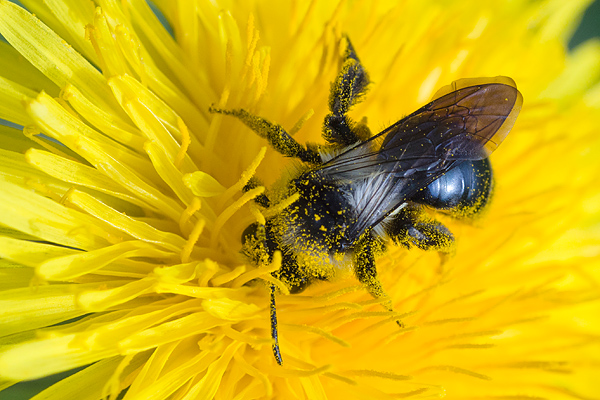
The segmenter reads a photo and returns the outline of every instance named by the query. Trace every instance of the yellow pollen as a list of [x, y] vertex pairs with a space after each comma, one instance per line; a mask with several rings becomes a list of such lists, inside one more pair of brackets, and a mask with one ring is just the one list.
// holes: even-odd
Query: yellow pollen
[[260, 149], [258, 153], [247, 168], [241, 175], [240, 179], [233, 185], [226, 190], [223, 194], [220, 199], [221, 201], [220, 203], [222, 207], [230, 198], [232, 198], [235, 194], [239, 193], [248, 182], [255, 174], [256, 170], [264, 158], [267, 150], [266, 145]]
[[267, 219], [276, 215], [280, 213], [286, 208], [292, 204], [299, 199], [300, 196], [299, 193], [295, 193], [282, 201], [279, 203], [269, 208], [263, 213], [265, 217]]
[[310, 109], [300, 118], [288, 133], [292, 136], [299, 131], [306, 121], [311, 118], [314, 114], [314, 110]]

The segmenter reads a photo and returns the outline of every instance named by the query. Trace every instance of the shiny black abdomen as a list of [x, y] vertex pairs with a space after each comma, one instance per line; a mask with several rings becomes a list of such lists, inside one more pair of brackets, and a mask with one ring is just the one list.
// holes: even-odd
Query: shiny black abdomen
[[481, 211], [486, 205], [491, 194], [492, 186], [492, 168], [488, 158], [475, 161], [466, 161], [461, 163], [440, 177], [419, 193], [413, 200], [416, 202], [459, 216], [470, 217], [475, 215]]

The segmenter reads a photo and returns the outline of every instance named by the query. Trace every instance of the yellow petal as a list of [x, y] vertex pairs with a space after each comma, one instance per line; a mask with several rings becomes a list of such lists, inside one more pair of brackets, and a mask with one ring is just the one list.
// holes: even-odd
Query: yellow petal
[[[56, 31], [61, 26], [68, 35], [69, 43], [76, 47], [79, 52], [84, 55], [93, 62], [95, 62], [94, 54], [92, 46], [85, 36], [85, 28], [91, 19], [94, 11], [94, 4], [86, 1], [79, 2], [75, 1], [48, 0], [45, 4], [47, 8], [61, 25], [56, 24], [52, 29]], [[33, 1], [27, 1], [23, 4], [30, 5]]]
[[18, 50], [25, 58], [59, 87], [65, 87], [68, 82], [76, 87], [96, 104], [118, 113], [119, 110], [115, 103], [110, 101], [112, 97], [110, 90], [100, 72], [95, 68], [77, 52], [39, 20], [14, 3], [4, 0], [0, 1], [0, 32], [14, 48]]
[[35, 92], [32, 91], [23, 86], [2, 77], [0, 77], [0, 118], [10, 121], [17, 124], [23, 125], [32, 124], [32, 119], [23, 111], [25, 111], [21, 105], [23, 101], [35, 96]]
[[117, 142], [121, 143], [130, 147], [140, 149], [143, 145], [145, 139], [139, 130], [126, 120], [123, 119], [118, 115], [108, 112], [94, 104], [72, 85], [68, 84], [62, 91], [62, 97], [83, 117], [98, 129]]
[[221, 185], [218, 181], [208, 174], [201, 171], [197, 171], [183, 177], [183, 181], [187, 187], [191, 189], [194, 195], [201, 197], [210, 197], [217, 196], [225, 192], [226, 189]]
[[95, 216], [102, 221], [135, 238], [158, 245], [172, 251], [179, 251], [185, 244], [183, 238], [171, 232], [165, 232], [155, 228], [144, 222], [121, 213], [109, 207], [88, 194], [82, 192], [74, 191], [69, 194], [70, 201], [77, 205], [88, 213]]
[[14, 261], [30, 267], [36, 267], [40, 265], [48, 259], [69, 255], [78, 254], [77, 250], [41, 243], [14, 239], [14, 238], [0, 236], [0, 256]]
[[109, 350], [103, 349], [92, 351], [82, 352], [83, 347], [71, 345], [75, 335], [65, 335], [34, 341], [6, 350], [0, 356], [0, 370], [3, 376], [9, 379], [16, 380], [36, 379], [60, 371], [65, 371], [117, 355], [116, 349]]
[[[86, 314], [76, 302], [78, 293], [98, 286], [94, 284], [91, 285], [56, 285], [33, 287], [28, 287], [3, 291], [0, 295], [0, 331], [3, 336], [51, 325]], [[3, 375], [5, 370], [0, 366]], [[35, 353], [30, 354], [33, 358]]]
[[[122, 361], [122, 357], [115, 357], [102, 360], [60, 381], [36, 395], [30, 400], [97, 400], [97, 393], [105, 392], [107, 384], [114, 376]], [[141, 355], [132, 360], [121, 373], [125, 376], [139, 368], [147, 359], [148, 355]], [[118, 386], [115, 393], [111, 393], [116, 396], [123, 388]]]
[[0, 125], [0, 148], [23, 154], [30, 148], [42, 148], [37, 144], [31, 140], [23, 134], [22, 130], [11, 127], [4, 125]]
[[34, 278], [34, 270], [31, 268], [27, 268], [20, 264], [4, 259], [0, 261], [0, 290], [5, 291], [3, 290], [16, 289], [26, 287], [31, 283]]
[[31, 165], [60, 181], [82, 186], [88, 188], [116, 197], [130, 203], [137, 205], [138, 207], [129, 206], [123, 208], [134, 214], [139, 211], [139, 207], [147, 207], [146, 203], [142, 202], [136, 197], [133, 196], [106, 176], [101, 173], [97, 170], [86, 165], [48, 152], [32, 149], [26, 152], [25, 157], [26, 161]]
[[120, 260], [139, 257], [146, 257], [160, 259], [169, 258], [174, 255], [169, 252], [160, 251], [150, 244], [139, 241], [128, 241], [96, 250], [60, 257], [53, 258], [49, 257], [47, 261], [41, 263], [37, 269], [38, 276], [48, 280], [69, 280], [85, 274], [93, 272], [113, 263], [119, 263]]
[[26, 60], [24, 59], [16, 49], [4, 41], [0, 41], [0, 69], [4, 78], [14, 82], [18, 82], [26, 87], [36, 93], [43, 91], [49, 93], [53, 96], [58, 96], [60, 90], [57, 86]]
[[57, 203], [23, 188], [8, 182], [3, 182], [3, 189], [0, 193], [0, 223], [10, 226], [25, 233], [47, 241], [69, 247], [84, 249], [98, 248], [107, 243], [93, 231], [93, 222], [88, 216], [76, 211], [67, 208]]

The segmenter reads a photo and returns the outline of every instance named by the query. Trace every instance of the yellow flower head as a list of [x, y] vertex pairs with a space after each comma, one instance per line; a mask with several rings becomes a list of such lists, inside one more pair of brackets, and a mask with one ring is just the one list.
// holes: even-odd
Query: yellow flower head
[[[9, 43], [0, 41], [0, 118], [13, 123], [0, 129], [0, 388], [78, 368], [77, 372], [40, 393], [36, 399], [186, 399], [323, 398], [590, 399], [600, 395], [596, 380], [600, 364], [599, 182], [600, 176], [600, 43], [589, 40], [569, 54], [565, 45], [588, 1], [341, 1], [155, 1], [155, 11], [144, 0], [21, 0], [28, 9], [0, 0], [0, 32]], [[373, 299], [349, 272], [332, 281], [314, 284], [301, 294], [278, 294], [279, 340], [285, 363], [279, 367], [271, 352], [268, 282], [288, 290], [277, 278], [282, 254], [255, 260], [242, 253], [242, 233], [250, 225], [278, 215], [298, 197], [275, 189], [278, 202], [265, 209], [253, 202], [299, 168], [235, 118], [208, 112], [212, 105], [221, 110], [242, 109], [282, 126], [300, 143], [321, 142], [322, 121], [327, 113], [330, 84], [338, 75], [345, 49], [344, 34], [350, 38], [372, 81], [367, 94], [349, 115], [375, 133], [426, 104], [440, 87], [462, 78], [511, 76], [525, 100], [515, 127], [491, 159], [495, 176], [494, 196], [484, 216], [471, 223], [435, 214], [457, 237], [453, 256], [392, 246], [377, 258], [378, 275], [391, 300]], [[172, 31], [167, 31], [156, 14], [162, 14]]]

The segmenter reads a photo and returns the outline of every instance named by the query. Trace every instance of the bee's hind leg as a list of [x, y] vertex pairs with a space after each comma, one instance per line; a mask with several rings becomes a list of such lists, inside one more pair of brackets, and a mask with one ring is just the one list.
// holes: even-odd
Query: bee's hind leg
[[[382, 249], [383, 245], [376, 239], [371, 236], [370, 232], [366, 232], [362, 237], [356, 247], [354, 254], [354, 270], [357, 278], [367, 289], [374, 298], [384, 300], [382, 304], [388, 311], [394, 311], [391, 300], [385, 291], [378, 277], [375, 262], [375, 254]], [[400, 327], [404, 327], [403, 323], [397, 319], [397, 323]]]
[[386, 232], [393, 242], [406, 248], [409, 249], [413, 246], [426, 251], [437, 251], [440, 259], [438, 271], [441, 275], [444, 271], [444, 266], [453, 254], [455, 250], [455, 240], [453, 234], [446, 226], [434, 219], [427, 216], [417, 208], [409, 206], [401, 210], [391, 221], [386, 224]]
[[409, 206], [401, 210], [386, 226], [386, 232], [395, 243], [409, 248], [413, 246], [426, 251], [437, 250], [440, 254], [445, 255], [451, 254], [454, 249], [454, 236], [448, 228], [439, 222], [427, 216], [418, 208]]
[[348, 37], [344, 36], [347, 46], [342, 67], [336, 79], [332, 84], [329, 100], [329, 105], [330, 113], [325, 117], [323, 129], [323, 136], [326, 141], [331, 144], [337, 144], [343, 146], [348, 146], [358, 142], [367, 140], [371, 134], [364, 121], [358, 124], [349, 118], [347, 114], [351, 107], [358, 103], [366, 92], [367, 87], [370, 81], [367, 73], [364, 67], [360, 61]]

